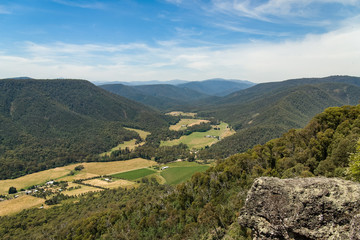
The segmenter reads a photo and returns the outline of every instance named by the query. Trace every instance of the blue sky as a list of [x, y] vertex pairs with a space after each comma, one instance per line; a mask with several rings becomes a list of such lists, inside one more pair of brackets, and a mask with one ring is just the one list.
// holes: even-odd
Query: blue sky
[[331, 75], [351, 75], [360, 76], [360, 0], [164, 0], [143, 1], [125, 0], [76, 0], [0, 0], [0, 78], [19, 76], [28, 76], [36, 78], [77, 78], [95, 81], [135, 81], [180, 79], [189, 80], [200, 80], [218, 77], [240, 79], [256, 82], [278, 81], [297, 77], [319, 77]]

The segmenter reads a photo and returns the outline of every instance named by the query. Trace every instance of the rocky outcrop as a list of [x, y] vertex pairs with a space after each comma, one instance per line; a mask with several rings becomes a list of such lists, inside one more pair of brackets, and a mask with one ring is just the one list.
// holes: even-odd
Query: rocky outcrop
[[297, 239], [301, 240], [314, 239], [353, 239], [351, 240], [360, 239], [360, 184], [339, 179], [319, 178], [306, 178], [282, 179], [266, 177], [262, 177], [255, 181], [248, 194], [245, 205], [241, 212], [239, 219], [241, 225], [251, 228], [254, 234], [254, 239]]

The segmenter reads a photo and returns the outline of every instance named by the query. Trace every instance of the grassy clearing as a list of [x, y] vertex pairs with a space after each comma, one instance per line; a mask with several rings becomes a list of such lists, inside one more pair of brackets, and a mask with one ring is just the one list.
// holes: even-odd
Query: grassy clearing
[[76, 189], [63, 191], [62, 193], [69, 196], [74, 196], [84, 194], [90, 192], [102, 191], [101, 190], [101, 189], [89, 186], [87, 186], [79, 184], [73, 183], [69, 183], [69, 186], [67, 187], [76, 187], [80, 186], [80, 188]]
[[138, 133], [142, 140], [145, 140], [148, 135], [151, 133], [149, 132], [137, 129], [131, 128], [124, 128], [131, 131], [134, 131]]
[[92, 186], [97, 186], [111, 189], [114, 188], [122, 187], [123, 188], [134, 187], [138, 185], [137, 183], [121, 179], [109, 182], [104, 180], [98, 179], [93, 179], [91, 180], [86, 181], [83, 183], [94, 185]]
[[172, 168], [173, 167], [192, 167], [203, 166], [196, 162], [180, 161], [175, 161], [177, 162], [173, 162], [165, 164], [165, 166], [168, 166]]
[[194, 113], [188, 112], [177, 111], [173, 111], [173, 112], [166, 113], [166, 115], [177, 116], [183, 116], [194, 117], [198, 114]]
[[24, 196], [20, 196], [17, 198], [0, 202], [0, 216], [2, 216], [14, 214], [23, 210], [26, 209], [34, 207], [40, 207], [45, 201], [45, 199], [43, 199], [27, 195], [22, 195]]
[[144, 145], [146, 137], [151, 133], [149, 132], [137, 129], [129, 128], [124, 128], [128, 130], [137, 132], [141, 138], [143, 142], [136, 144], [136, 139], [131, 139], [133, 140], [126, 141], [111, 149], [110, 151], [106, 152], [100, 154], [100, 156], [110, 156], [112, 152], [127, 148], [131, 151], [135, 149], [138, 146]]
[[132, 181], [149, 175], [154, 173], [157, 171], [147, 168], [142, 168], [144, 169], [139, 169], [131, 171], [120, 173], [112, 175], [110, 176], [116, 178], [124, 179]]
[[[223, 122], [219, 125], [213, 127], [220, 128], [220, 130], [215, 130], [214, 128], [206, 132], [194, 132], [189, 135], [185, 136], [183, 136], [179, 139], [177, 139], [169, 141], [163, 141], [161, 142], [161, 146], [171, 146], [176, 145], [181, 143], [185, 144], [191, 149], [200, 149], [206, 147], [204, 146], [209, 146], [219, 141], [216, 137], [220, 137], [220, 139], [231, 135], [235, 133], [235, 131], [234, 131], [229, 128], [227, 123]], [[207, 136], [212, 136], [210, 137], [205, 137]], [[192, 120], [194, 119], [189, 119]]]
[[164, 170], [162, 170], [161, 175], [166, 181], [167, 184], [172, 185], [178, 184], [187, 180], [190, 179], [193, 174], [197, 172], [202, 172], [206, 171], [209, 167], [208, 165], [202, 165], [195, 163], [190, 164], [186, 162], [180, 162], [178, 163], [166, 165], [170, 167], [169, 168]]
[[136, 144], [136, 139], [131, 139], [133, 140], [125, 141], [124, 143], [120, 144], [117, 146], [111, 149], [110, 151], [106, 152], [100, 154], [101, 158], [103, 156], [110, 156], [112, 152], [127, 148], [131, 151], [135, 149], [135, 147], [136, 147], [143, 144], [144, 143]]
[[174, 130], [177, 131], [186, 129], [188, 125], [188, 127], [199, 124], [203, 122], [209, 122], [208, 120], [200, 119], [181, 119], [178, 123], [169, 127], [170, 130]]

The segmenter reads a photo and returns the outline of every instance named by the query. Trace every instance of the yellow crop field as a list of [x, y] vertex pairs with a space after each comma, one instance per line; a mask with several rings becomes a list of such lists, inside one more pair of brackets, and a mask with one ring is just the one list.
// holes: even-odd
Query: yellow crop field
[[110, 151], [106, 152], [100, 154], [100, 156], [110, 156], [112, 152], [127, 148], [131, 151], [131, 150], [135, 149], [135, 147], [139, 146], [145, 143], [136, 144], [136, 139], [131, 139], [133, 140], [125, 141], [124, 143], [120, 144], [117, 146], [111, 149]]
[[[128, 171], [152, 166], [157, 164], [156, 162], [140, 158], [133, 159], [124, 161], [104, 162], [77, 163], [62, 167], [47, 170], [36, 173], [30, 174], [16, 179], [0, 180], [0, 194], [6, 194], [11, 186], [15, 187], [19, 190], [22, 188], [26, 188], [33, 185], [38, 185], [44, 183], [49, 180], [54, 179], [61, 181], [71, 181], [77, 179], [83, 179], [103, 175], [108, 175], [116, 173]], [[68, 175], [72, 169], [79, 165], [83, 165], [84, 169], [77, 174], [72, 176], [68, 176]]]
[[208, 120], [198, 119], [181, 119], [176, 125], [172, 125], [168, 128], [171, 130], [179, 131], [180, 130], [186, 129], [188, 127], [199, 124], [203, 122], [209, 122]]
[[69, 183], [69, 186], [67, 187], [75, 187], [80, 186], [80, 188], [71, 190], [70, 191], [68, 190], [64, 191], [63, 194], [70, 196], [80, 195], [89, 192], [95, 192], [103, 190], [101, 189], [89, 186], [81, 185], [82, 184]]
[[184, 116], [195, 117], [196, 115], [196, 113], [186, 112], [178, 111], [174, 111], [172, 112], [166, 113], [166, 115], [177, 116]]
[[84, 181], [84, 183], [89, 184], [96, 186], [107, 188], [113, 188], [124, 187], [122, 188], [129, 187], [134, 187], [138, 185], [138, 184], [134, 182], [121, 179], [109, 182], [104, 180], [98, 179], [94, 179], [90, 180]]
[[[96, 162], [82, 163], [80, 164], [84, 166], [84, 169], [79, 173], [88, 173], [96, 175], [108, 175], [116, 173], [128, 171], [141, 168], [148, 167], [158, 164], [156, 162], [140, 158], [136, 158], [136, 159], [127, 160], [123, 161], [103, 162]], [[75, 166], [80, 165], [78, 164], [73, 164], [63, 167], [64, 168], [69, 170], [73, 170]]]
[[45, 199], [43, 199], [27, 195], [22, 195], [24, 196], [20, 196], [17, 198], [0, 202], [0, 216], [11, 215], [9, 214], [14, 214], [23, 210], [26, 209], [34, 207], [40, 207], [45, 201]]
[[151, 133], [149, 132], [137, 129], [131, 128], [124, 128], [131, 131], [134, 131], [138, 133], [142, 140], [145, 140], [148, 135]]
[[0, 194], [6, 194], [11, 186], [15, 187], [18, 191], [22, 188], [26, 188], [31, 186], [41, 184], [47, 181], [52, 179], [56, 179], [63, 176], [66, 176], [74, 167], [70, 170], [63, 167], [59, 167], [57, 168], [51, 169], [31, 174], [20, 177], [15, 179], [1, 180], [0, 181]]

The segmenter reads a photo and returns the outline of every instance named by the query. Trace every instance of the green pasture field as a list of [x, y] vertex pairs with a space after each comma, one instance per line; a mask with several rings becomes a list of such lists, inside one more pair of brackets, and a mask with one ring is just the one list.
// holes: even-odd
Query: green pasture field
[[111, 177], [123, 179], [132, 181], [137, 179], [142, 178], [151, 174], [156, 173], [156, 171], [148, 168], [141, 168], [143, 169], [139, 169], [131, 171], [120, 173], [112, 175], [111, 176]]
[[167, 184], [171, 185], [175, 185], [183, 182], [191, 178], [192, 175], [197, 172], [202, 172], [206, 171], [209, 167], [209, 165], [202, 165], [195, 163], [191, 165], [187, 164], [186, 163], [188, 162], [180, 162], [177, 164], [168, 164], [169, 168], [161, 171], [161, 176], [165, 179]]
[[191, 149], [200, 149], [206, 147], [204, 146], [209, 146], [219, 141], [217, 138], [211, 137], [206, 137], [207, 135], [212, 136], [223, 138], [231, 135], [235, 133], [236, 132], [228, 128], [228, 124], [223, 122], [219, 125], [214, 126], [221, 129], [219, 130], [215, 130], [214, 128], [208, 131], [204, 132], [194, 132], [189, 135], [183, 136], [181, 138], [169, 141], [162, 141], [160, 146], [172, 146], [177, 145], [181, 143], [185, 144]]

